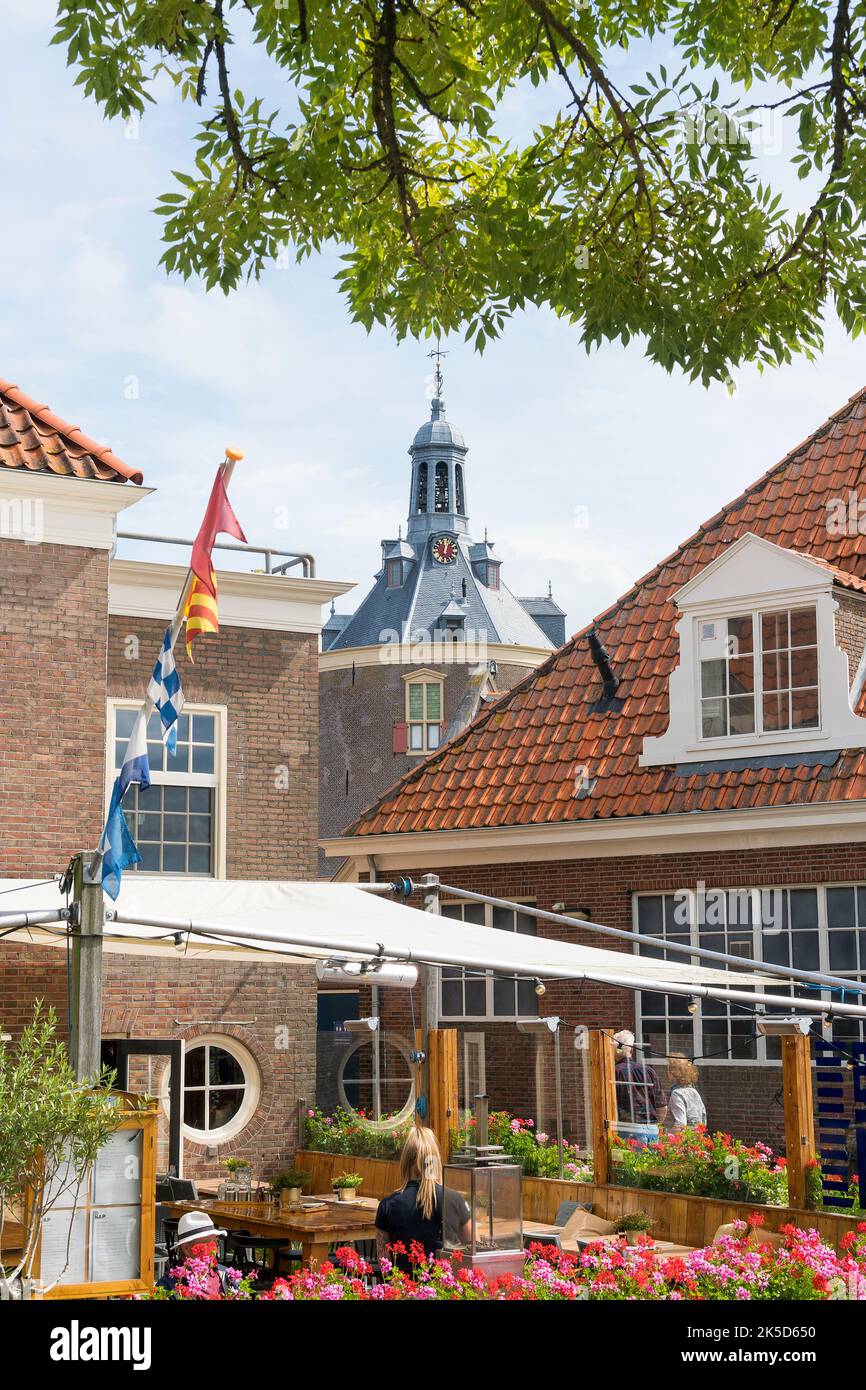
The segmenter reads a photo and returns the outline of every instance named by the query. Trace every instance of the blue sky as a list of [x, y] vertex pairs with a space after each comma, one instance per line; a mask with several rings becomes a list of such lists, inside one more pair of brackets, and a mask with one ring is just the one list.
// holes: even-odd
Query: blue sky
[[[130, 530], [193, 535], [215, 465], [229, 441], [247, 452], [231, 488], [236, 509], [250, 540], [315, 553], [319, 576], [358, 583], [341, 608], [360, 602], [378, 562], [380, 540], [406, 519], [409, 472], [408, 444], [428, 410], [430, 344], [402, 343], [352, 324], [333, 281], [337, 255], [269, 271], [260, 282], [227, 298], [166, 277], [159, 268], [161, 221], [151, 213], [157, 196], [171, 187], [170, 170], [189, 166], [189, 137], [198, 113], [182, 110], [170, 90], [135, 132], [104, 118], [74, 87], [61, 50], [48, 48], [54, 7], [50, 0], [0, 0], [2, 165], [0, 373], [138, 466], [157, 493], [124, 516]], [[866, 383], [866, 349], [831, 322], [824, 357], [761, 375], [751, 368], [737, 373], [737, 393], [691, 384], [644, 362], [638, 344], [585, 354], [575, 330], [540, 311], [516, 318], [481, 358], [456, 339], [447, 344], [445, 401], [468, 443], [468, 501], [475, 534], [487, 527], [503, 560], [503, 578], [517, 594], [543, 593], [549, 578], [573, 630], [606, 605]], [[508, 117], [517, 124], [533, 110], [519, 94]], [[259, 65], [241, 51], [236, 71]], [[588, 529], [575, 525], [582, 508], [588, 512]]]

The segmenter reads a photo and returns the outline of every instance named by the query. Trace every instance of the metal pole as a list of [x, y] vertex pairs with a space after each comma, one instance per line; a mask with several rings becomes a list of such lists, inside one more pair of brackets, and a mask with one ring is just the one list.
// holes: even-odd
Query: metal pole
[[78, 1080], [83, 1081], [95, 1078], [101, 1069], [102, 985], [102, 957], [104, 910], [101, 883], [90, 875], [91, 851], [83, 851], [76, 856], [73, 884], [76, 929], [72, 940], [71, 963], [70, 1036], [69, 1048], [70, 1058]]
[[561, 1061], [560, 1036], [560, 1029], [558, 1026], [554, 1035], [555, 1059], [555, 1075], [558, 1147], [559, 1152], [558, 1163], [560, 1181], [564, 1175], [563, 1142], [563, 1115]]
[[111, 910], [107, 919], [120, 923], [154, 928], [237, 944], [245, 940], [261, 941], [278, 955], [280, 946], [308, 946], [320, 952], [341, 951], [356, 956], [441, 966], [457, 966], [479, 971], [489, 970], [510, 975], [525, 974], [526, 978], [550, 978], [558, 980], [590, 980], [632, 990], [649, 989], [656, 992], [699, 997], [727, 999], [753, 1006], [757, 1004], [769, 1005], [775, 1013], [787, 1010], [866, 1018], [866, 1006], [804, 999], [786, 996], [666, 980], [662, 978], [633, 976], [588, 968], [531, 966], [522, 972], [494, 957], [481, 958], [457, 951], [434, 952], [430, 947], [421, 952], [393, 947], [385, 948], [381, 942], [329, 938], [325, 943], [320, 935], [294, 931], [277, 940], [266, 932], [229, 924], [197, 923], [189, 918], [160, 918]]
[[[381, 1022], [380, 1027], [376, 1028], [372, 1036], [372, 1075], [374, 1120], [378, 1122], [381, 1118]], [[380, 1010], [379, 989], [374, 983], [371, 987], [371, 1013], [373, 1017], [381, 1019]], [[376, 883], [377, 873], [374, 859], [371, 856], [368, 862], [371, 883]]]
[[[440, 979], [440, 969], [430, 965], [426, 972], [425, 995], [426, 1025], [428, 1029], [438, 1029], [440, 1020], [440, 1002], [441, 998]], [[440, 914], [439, 880], [435, 875], [426, 875], [422, 881], [424, 892], [424, 912], [436, 915]]]
[[440, 883], [440, 890], [468, 900], [519, 911], [540, 920], [583, 929], [645, 945], [651, 945], [661, 948], [666, 952], [715, 961], [736, 966], [740, 971], [745, 966], [754, 967], [758, 973], [820, 984], [828, 988], [853, 993], [866, 994], [866, 985], [830, 974], [806, 971], [701, 947], [669, 941], [663, 938], [613, 927], [497, 898]]

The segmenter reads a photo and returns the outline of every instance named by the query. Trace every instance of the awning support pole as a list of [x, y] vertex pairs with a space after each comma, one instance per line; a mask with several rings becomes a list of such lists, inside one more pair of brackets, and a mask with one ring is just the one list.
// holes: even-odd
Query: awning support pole
[[91, 877], [90, 866], [94, 857], [92, 851], [84, 851], [76, 855], [73, 882], [73, 899], [75, 906], [76, 929], [72, 938], [69, 1055], [78, 1080], [82, 1081], [96, 1078], [101, 1070], [102, 983], [102, 954], [104, 917], [103, 894], [100, 881]]
[[592, 1029], [589, 1033], [589, 1063], [591, 1075], [591, 1139], [594, 1168], [594, 1181], [596, 1185], [608, 1185], [611, 1177], [610, 1137], [615, 1127], [617, 1118], [615, 1080], [615, 1047], [612, 1030]]
[[810, 1035], [782, 1036], [782, 1074], [784, 1105], [789, 1206], [804, 1209], [807, 1205], [807, 1179], [810, 1163], [816, 1156], [812, 1081]]

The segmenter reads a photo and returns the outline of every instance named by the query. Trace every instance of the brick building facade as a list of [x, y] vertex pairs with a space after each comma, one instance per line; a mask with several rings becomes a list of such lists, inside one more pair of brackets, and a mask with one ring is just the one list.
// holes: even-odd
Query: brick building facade
[[[659, 951], [592, 933], [584, 919], [772, 965], [830, 974], [844, 986], [866, 982], [866, 541], [858, 526], [839, 525], [840, 499], [854, 498], [866, 456], [866, 396], [864, 391], [508, 693], [481, 710], [469, 727], [399, 782], [325, 850], [344, 859], [340, 877], [437, 874], [443, 883], [571, 916], [574, 927], [538, 923], [538, 935], [563, 932], [582, 944], [655, 954]], [[570, 1025], [631, 1026], [664, 1077], [666, 1057], [677, 1051], [695, 1059], [711, 1125], [778, 1144], [783, 1138], [778, 1041], [759, 1036], [754, 1009], [711, 999], [552, 981], [530, 1007]], [[515, 1028], [519, 1008], [475, 1014], [463, 1020], [442, 988], [440, 1022], [484, 1038], [486, 1086], [493, 1104], [534, 1111], [549, 1125], [549, 1066], [538, 1067], [538, 1044]], [[843, 1050], [863, 1038], [863, 1020], [834, 1017], [827, 1032]], [[565, 1086], [566, 1124], [581, 1129], [579, 1070], [572, 1058], [573, 1077]], [[811, 984], [808, 1000], [863, 1002], [856, 992]], [[485, 926], [516, 929], [506, 916], [474, 906]], [[804, 993], [777, 976], [767, 988], [772, 994]], [[382, 1016], [398, 1006], [386, 995]]]
[[[187, 571], [180, 566], [112, 559], [116, 515], [148, 494], [139, 474], [15, 388], [0, 382], [0, 488], [5, 518], [38, 520], [38, 526], [6, 525], [0, 536], [0, 654], [6, 690], [0, 742], [0, 877], [41, 880], [63, 872], [72, 854], [98, 844], [114, 772], [115, 739], [122, 742], [124, 712], [139, 705]], [[350, 586], [284, 576], [220, 572], [220, 634], [198, 642], [193, 666], [179, 643], [175, 653], [186, 700], [188, 772], [154, 773], [154, 800], [137, 805], [131, 788], [125, 803], [141, 851], [157, 857], [166, 872], [181, 848], [189, 871], [230, 879], [286, 879], [314, 877], [317, 839], [317, 654], [322, 605]], [[295, 1146], [297, 1099], [315, 1094], [315, 976], [309, 966], [142, 957], [104, 952], [103, 1037], [185, 1039], [187, 1117], [199, 1120], [185, 1136], [185, 1172], [216, 1175], [221, 1157], [237, 1151], [266, 1175], [289, 1163]], [[55, 1008], [64, 1038], [68, 1019], [66, 962], [63, 950], [0, 943], [0, 1022], [15, 1038], [39, 997]], [[162, 1065], [158, 1058], [135, 1071], [137, 1081], [168, 1103]], [[202, 1061], [213, 1070], [196, 1086]], [[224, 1125], [209, 1122], [235, 1112]]]

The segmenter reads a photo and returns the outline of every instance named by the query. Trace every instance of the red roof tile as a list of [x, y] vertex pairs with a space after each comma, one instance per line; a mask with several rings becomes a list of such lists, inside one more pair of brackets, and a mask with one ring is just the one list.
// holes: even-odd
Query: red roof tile
[[100, 444], [52, 412], [48, 406], [39, 403], [10, 382], [0, 379], [0, 466], [22, 470], [114, 482], [130, 481], [141, 486], [144, 475], [119, 459], [108, 447]]
[[[866, 535], [830, 535], [827, 525], [828, 503], [855, 491], [866, 497], [866, 389], [626, 592], [619, 600], [509, 691], [481, 709], [469, 728], [407, 774], [350, 828], [349, 834], [365, 835], [566, 821], [837, 800], [861, 794], [866, 776], [866, 750], [843, 750], [831, 766], [802, 764], [795, 773], [757, 768], [709, 773], [669, 767], [641, 768], [637, 763], [645, 736], [662, 732], [668, 724], [668, 677], [679, 656], [672, 595], [735, 540], [750, 531], [829, 567], [838, 585], [866, 593]], [[593, 627], [605, 645], [621, 682], [615, 709], [598, 711], [602, 683], [584, 638]], [[576, 796], [575, 781], [584, 765], [592, 785]]]

